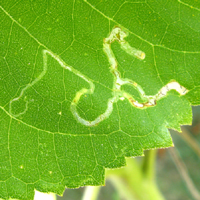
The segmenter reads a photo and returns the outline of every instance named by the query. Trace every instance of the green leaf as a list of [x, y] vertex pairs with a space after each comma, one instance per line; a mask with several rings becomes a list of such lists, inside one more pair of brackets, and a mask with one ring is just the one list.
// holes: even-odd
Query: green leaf
[[[50, 0], [46, 1], [17, 1], [9, 0], [0, 2], [1, 29], [0, 36], [0, 138], [0, 198], [6, 199], [13, 198], [33, 200], [34, 189], [44, 192], [54, 192], [61, 195], [66, 187], [73, 188], [86, 185], [104, 185], [104, 168], [117, 168], [125, 165], [125, 157], [141, 156], [146, 149], [162, 148], [169, 147], [173, 145], [168, 128], [180, 130], [180, 124], [190, 124], [192, 120], [191, 105], [200, 105], [200, 5], [198, 1], [186, 0], [181, 1], [170, 0], [166, 1], [138, 0], [99, 1], [95, 0], [57, 1]], [[126, 38], [122, 39], [121, 34], [127, 34]]]

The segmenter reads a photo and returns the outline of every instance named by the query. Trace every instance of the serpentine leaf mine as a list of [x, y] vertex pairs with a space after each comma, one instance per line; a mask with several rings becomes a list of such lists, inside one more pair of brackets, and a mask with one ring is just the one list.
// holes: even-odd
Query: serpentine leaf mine
[[[42, 79], [45, 75], [48, 69], [48, 61], [47, 56], [49, 55], [53, 58], [59, 63], [61, 67], [73, 73], [81, 78], [86, 81], [89, 85], [89, 89], [83, 88], [79, 91], [76, 94], [70, 105], [70, 109], [75, 119], [80, 123], [86, 126], [93, 126], [97, 125], [109, 117], [113, 110], [113, 104], [120, 100], [127, 99], [132, 106], [139, 108], [144, 108], [156, 105], [156, 101], [166, 96], [167, 92], [171, 90], [175, 90], [181, 95], [185, 95], [188, 91], [188, 90], [175, 81], [169, 83], [160, 89], [156, 95], [150, 96], [146, 95], [141, 86], [132, 80], [125, 78], [121, 78], [121, 75], [117, 68], [117, 61], [113, 52], [111, 48], [111, 44], [116, 40], [120, 45], [122, 50], [131, 55], [141, 60], [145, 60], [145, 53], [131, 46], [124, 38], [128, 36], [126, 32], [119, 27], [114, 27], [109, 36], [103, 40], [103, 50], [107, 57], [110, 64], [109, 72], [112, 73], [114, 81], [113, 82], [113, 87], [112, 98], [108, 99], [107, 106], [106, 110], [92, 121], [88, 121], [80, 116], [77, 110], [77, 106], [82, 96], [86, 94], [93, 94], [95, 90], [95, 86], [92, 80], [77, 70], [72, 67], [67, 65], [61, 58], [54, 53], [49, 50], [42, 50], [43, 58], [43, 70], [39, 76], [34, 80], [23, 88], [19, 96], [11, 100], [9, 104], [9, 113], [15, 117], [25, 114], [28, 109], [28, 102], [24, 96], [24, 101], [26, 102], [24, 111], [15, 115], [12, 111], [12, 103], [19, 100], [23, 97], [25, 91]], [[141, 98], [146, 103], [141, 103], [135, 100], [132, 95], [122, 90], [121, 86], [126, 84], [130, 85], [138, 91]]]

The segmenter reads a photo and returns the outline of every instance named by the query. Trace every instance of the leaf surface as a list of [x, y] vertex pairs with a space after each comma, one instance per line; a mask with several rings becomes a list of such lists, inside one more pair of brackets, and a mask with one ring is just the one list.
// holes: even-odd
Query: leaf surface
[[[0, 1], [0, 57], [1, 61], [0, 76], [0, 198], [33, 199], [34, 189], [44, 192], [54, 192], [61, 195], [65, 187], [73, 188], [86, 185], [104, 185], [104, 168], [117, 168], [125, 165], [125, 157], [138, 156], [143, 155], [143, 151], [148, 149], [169, 147], [173, 145], [168, 128], [180, 130], [180, 124], [191, 124], [192, 118], [191, 106], [200, 104], [200, 12], [200, 3], [188, 0], [179, 1], [171, 0], [167, 1], [139, 0], [99, 1], [95, 0], [57, 1], [12, 1]], [[145, 59], [139, 59], [123, 50], [122, 41], [113, 41], [106, 48], [114, 53], [109, 57], [105, 52], [105, 42], [104, 38], [108, 38], [117, 27], [126, 32], [126, 44], [145, 53]], [[133, 81], [131, 84], [121, 84], [117, 90], [117, 80]], [[112, 71], [112, 58], [116, 59], [117, 66]], [[154, 99], [153, 104], [147, 107], [152, 95]], [[139, 86], [146, 95], [146, 100], [139, 90]], [[170, 83], [180, 84], [170, 88]], [[176, 90], [183, 91], [184, 87], [186, 92], [182, 94]], [[167, 90], [166, 94], [162, 95], [163, 90]], [[112, 109], [106, 114], [108, 107]], [[115, 34], [117, 39], [119, 39], [119, 34]], [[114, 98], [114, 102], [107, 103]]]

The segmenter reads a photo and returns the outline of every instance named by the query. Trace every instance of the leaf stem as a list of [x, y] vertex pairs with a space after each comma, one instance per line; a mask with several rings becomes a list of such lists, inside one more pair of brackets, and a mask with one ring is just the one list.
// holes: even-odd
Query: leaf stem
[[188, 174], [187, 169], [185, 166], [185, 165], [181, 159], [180, 159], [177, 151], [173, 148], [169, 148], [169, 152], [176, 166], [178, 171], [180, 174], [182, 178], [185, 182], [191, 194], [195, 200], [200, 200], [200, 195], [198, 191], [193, 183], [192, 179], [190, 178]]
[[85, 189], [84, 194], [82, 200], [97, 200], [98, 195], [101, 188], [101, 186], [86, 186]]
[[[141, 165], [138, 161], [138, 160], [131, 158], [127, 158], [127, 167], [116, 170], [107, 170], [106, 172], [106, 176], [111, 181], [118, 191], [120, 195], [124, 197], [124, 199], [147, 200], [164, 200], [164, 198], [160, 192], [155, 182], [154, 176], [155, 174], [154, 170], [155, 170], [156, 151], [154, 150], [150, 150], [145, 152], [145, 156], [143, 159], [142, 167]], [[118, 174], [118, 178], [112, 178], [117, 176]], [[130, 193], [132, 196], [132, 198], [130, 198]], [[128, 190], [129, 192], [125, 191]]]
[[196, 154], [200, 157], [200, 147], [199, 145], [191, 135], [189, 131], [183, 126], [181, 128], [182, 132], [180, 133], [181, 132], [177, 132], [182, 138], [183, 139], [184, 139], [187, 144], [191, 147]]
[[145, 155], [143, 161], [142, 168], [143, 174], [147, 180], [148, 179], [150, 181], [154, 181], [155, 175], [155, 163], [157, 152], [157, 150], [147, 150], [149, 151], [145, 151]]
[[119, 195], [120, 199], [132, 200], [136, 200], [135, 199], [132, 192], [130, 191], [129, 187], [127, 187], [123, 180], [120, 177], [116, 176], [112, 176], [108, 178], [110, 179], [109, 180], [115, 188], [116, 188]]

